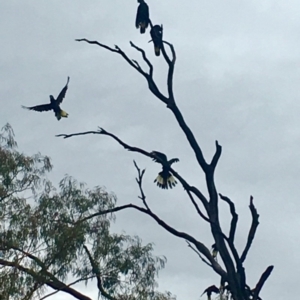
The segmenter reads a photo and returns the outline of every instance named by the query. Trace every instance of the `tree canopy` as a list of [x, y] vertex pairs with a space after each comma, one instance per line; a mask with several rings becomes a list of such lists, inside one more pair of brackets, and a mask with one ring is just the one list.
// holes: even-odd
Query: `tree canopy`
[[[35, 296], [43, 300], [47, 295], [59, 292], [65, 292], [78, 299], [91, 299], [80, 292], [76, 286], [81, 282], [92, 285], [98, 288], [99, 296], [105, 299], [149, 299], [166, 300], [175, 299], [169, 292], [161, 293], [157, 291], [156, 275], [165, 266], [166, 258], [153, 256], [153, 244], [143, 245], [141, 239], [136, 236], [132, 237], [125, 234], [114, 234], [110, 232], [110, 224], [116, 218], [112, 213], [108, 214], [96, 215], [91, 219], [90, 216], [100, 211], [110, 210], [114, 208], [117, 200], [116, 196], [99, 186], [92, 189], [87, 188], [85, 184], [77, 182], [73, 177], [67, 176], [60, 181], [57, 188], [48, 180], [46, 175], [51, 171], [52, 166], [50, 158], [39, 153], [32, 156], [26, 155], [18, 151], [12, 128], [7, 124], [2, 130], [0, 137], [0, 255], [0, 290], [1, 300], [16, 299], [31, 299]], [[50, 292], [48, 287], [55, 291]]]

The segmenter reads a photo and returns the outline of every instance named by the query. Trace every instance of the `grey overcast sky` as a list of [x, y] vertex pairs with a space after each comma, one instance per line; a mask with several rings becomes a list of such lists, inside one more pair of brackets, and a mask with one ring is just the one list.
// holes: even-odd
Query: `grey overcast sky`
[[[155, 78], [162, 91], [166, 91], [166, 65], [162, 57], [155, 57], [152, 43], [148, 44], [150, 34], [140, 35], [134, 25], [137, 6], [136, 0], [63, 0], [0, 0], [0, 34], [1, 40], [0, 75], [1, 126], [8, 122], [13, 126], [20, 149], [29, 154], [39, 152], [50, 156], [54, 165], [50, 178], [56, 183], [67, 173], [91, 187], [100, 184], [116, 194], [120, 205], [131, 202], [139, 204], [139, 192], [135, 180], [136, 173], [131, 160], [135, 159], [141, 168], [146, 168], [144, 187], [149, 204], [158, 215], [179, 230], [190, 232], [209, 246], [212, 242], [209, 226], [199, 219], [180, 185], [170, 191], [160, 190], [152, 183], [161, 167], [147, 158], [124, 150], [107, 136], [83, 136], [64, 140], [54, 135], [96, 129], [100, 126], [112, 132], [128, 143], [149, 150], [158, 150], [181, 160], [174, 168], [191, 183], [201, 188], [205, 194], [204, 177], [185, 138], [170, 111], [149, 92], [145, 80], [117, 55], [93, 45], [75, 42], [75, 38], [88, 38], [112, 46], [116, 44], [144, 66], [139, 54], [130, 47], [129, 40], [145, 49], [155, 68]], [[239, 250], [243, 249], [251, 220], [248, 207], [250, 194], [254, 196], [254, 200], [260, 215], [260, 226], [246, 265], [249, 285], [254, 286], [267, 265], [274, 264], [275, 268], [262, 293], [263, 299], [291, 299], [299, 283], [300, 207], [299, 195], [300, 143], [299, 111], [300, 87], [300, 2], [295, 0], [201, 0], [180, 1], [176, 0], [148, 0], [152, 22], [164, 25], [164, 38], [175, 46], [178, 58], [174, 78], [176, 100], [188, 124], [193, 131], [208, 160], [213, 156], [215, 139], [224, 147], [216, 173], [216, 183], [219, 192], [230, 197], [235, 203], [240, 217], [237, 238]], [[218, 284], [218, 277], [180, 240], [167, 233], [151, 219], [134, 211], [125, 211], [118, 214], [113, 230], [139, 235], [144, 243], [155, 242], [155, 255], [167, 255], [168, 263], [158, 278], [160, 291], [168, 290], [177, 295], [179, 300], [198, 299], [204, 288], [212, 284]], [[69, 118], [57, 121], [52, 113], [39, 113], [21, 109], [21, 105], [30, 106], [49, 102], [49, 94], [57, 95], [65, 84], [70, 75], [69, 89], [61, 108], [69, 112]], [[80, 290], [97, 299], [96, 284], [92, 283], [89, 287], [79, 286]], [[221, 204], [222, 223], [228, 228], [228, 208]], [[57, 300], [71, 299], [62, 293], [52, 298]]]

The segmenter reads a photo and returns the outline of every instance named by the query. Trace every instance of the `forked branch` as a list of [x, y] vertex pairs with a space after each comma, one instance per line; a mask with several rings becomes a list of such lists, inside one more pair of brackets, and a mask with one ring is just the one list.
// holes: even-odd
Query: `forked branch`
[[144, 50], [138, 47], [131, 42], [130, 43], [131, 46], [141, 53], [144, 60], [147, 64], [149, 67], [149, 73], [145, 72], [139, 65], [136, 61], [131, 59], [127, 56], [125, 52], [124, 52], [117, 46], [115, 46], [115, 49], [108, 46], [104, 44], [102, 44], [96, 41], [91, 41], [87, 39], [83, 38], [84, 39], [77, 39], [75, 40], [80, 42], [83, 41], [88, 43], [97, 45], [105, 49], [115, 53], [120, 54], [127, 63], [142, 75], [147, 80], [150, 91], [159, 99], [164, 103], [168, 105], [169, 101], [169, 99], [162, 94], [159, 90], [156, 84], [153, 79], [153, 67], [152, 65], [146, 56]]
[[141, 196], [139, 196], [139, 199], [141, 199], [145, 207], [150, 211], [150, 209], [146, 201], [146, 196], [143, 190], [142, 183], [143, 177], [145, 173], [145, 169], [141, 170], [138, 166], [136, 162], [134, 160], [134, 164], [138, 172], [138, 177], [136, 179], [136, 183], [137, 181], [140, 190]]

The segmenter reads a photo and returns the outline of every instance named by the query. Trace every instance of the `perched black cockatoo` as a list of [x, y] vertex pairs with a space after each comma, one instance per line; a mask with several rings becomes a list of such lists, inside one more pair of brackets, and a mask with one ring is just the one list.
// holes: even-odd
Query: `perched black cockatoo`
[[[156, 151], [152, 151], [151, 154], [154, 155], [159, 158], [167, 164], [162, 166], [162, 170], [154, 181], [155, 182], [157, 183], [157, 186], [163, 189], [166, 189], [174, 187], [177, 183], [177, 182], [170, 172], [170, 168], [172, 164], [179, 161], [179, 159], [178, 158], [174, 158], [168, 161], [166, 155], [160, 152]], [[161, 163], [157, 158], [153, 158], [153, 161], [160, 163]]]
[[69, 80], [70, 78], [68, 76], [67, 82], [65, 86], [60, 93], [56, 100], [51, 94], [50, 97], [50, 103], [48, 104], [44, 104], [31, 107], [27, 107], [23, 106], [22, 107], [27, 109], [36, 111], [40, 112], [53, 110], [58, 121], [59, 119], [60, 121], [61, 117], [68, 117], [68, 113], [64, 111], [60, 108], [60, 104], [61, 104], [66, 94], [68, 87]]
[[208, 298], [206, 299], [211, 300], [211, 296], [213, 292], [214, 293], [219, 294], [220, 292], [218, 288], [214, 285], [211, 286], [204, 290], [204, 291], [200, 297], [204, 294], [206, 293]]
[[155, 55], [158, 56], [160, 55], [160, 50], [162, 46], [162, 45], [163, 27], [159, 25], [154, 25], [156, 26], [153, 26], [150, 32], [151, 37], [154, 45]]
[[214, 259], [217, 261], [218, 249], [215, 243], [212, 245], [212, 247], [211, 252]]
[[135, 24], [137, 29], [140, 28], [140, 32], [141, 34], [145, 33], [147, 26], [148, 28], [149, 22], [149, 8], [147, 4], [146, 4], [144, 0], [137, 0], [138, 3], [140, 3], [137, 10], [136, 21], [136, 23]]

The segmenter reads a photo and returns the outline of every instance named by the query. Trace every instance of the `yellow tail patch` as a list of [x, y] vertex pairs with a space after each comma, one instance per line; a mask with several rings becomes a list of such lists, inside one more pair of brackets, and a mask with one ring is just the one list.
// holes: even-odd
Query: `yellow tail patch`
[[66, 117], [67, 118], [68, 117], [68, 113], [62, 110], [61, 111], [60, 113], [61, 117]]
[[163, 189], [168, 189], [168, 188], [172, 189], [177, 183], [177, 182], [173, 176], [171, 175], [166, 178], [165, 178], [160, 175], [158, 175], [156, 179], [153, 181], [157, 183], [157, 186]]
[[155, 47], [155, 52], [156, 56], [159, 56], [160, 54], [160, 47]]

